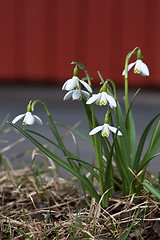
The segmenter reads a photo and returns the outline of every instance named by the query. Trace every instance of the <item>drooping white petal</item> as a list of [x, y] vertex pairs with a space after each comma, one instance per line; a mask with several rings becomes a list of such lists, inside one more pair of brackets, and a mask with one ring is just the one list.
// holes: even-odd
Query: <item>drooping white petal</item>
[[102, 92], [101, 94], [100, 92], [100, 97], [98, 102], [97, 100], [97, 104], [101, 105], [100, 106], [108, 104], [107, 103], [107, 93], [106, 92]]
[[25, 116], [25, 114], [21, 114], [19, 115], [13, 119], [12, 123], [14, 124]]
[[68, 79], [68, 81], [65, 88], [67, 91], [73, 90], [76, 86], [75, 80], [74, 82], [71, 78], [69, 81]]
[[104, 138], [105, 136], [108, 137], [110, 133], [109, 128], [109, 124], [104, 124], [103, 127], [101, 134]]
[[[111, 132], [112, 131], [114, 133], [116, 133], [117, 132], [117, 128], [113, 127], [108, 125], [108, 126]], [[122, 133], [118, 130], [117, 136], [118, 134], [118, 136], [122, 136]]]
[[62, 89], [63, 90], [67, 90], [68, 91], [72, 90], [77, 87], [78, 89], [79, 87], [79, 78], [75, 76], [74, 76], [70, 79], [69, 79], [63, 84]]
[[89, 135], [93, 135], [102, 130], [103, 128], [103, 126], [98, 126], [96, 127], [90, 131]]
[[22, 124], [25, 125], [33, 125], [35, 121], [33, 116], [31, 112], [27, 112], [25, 115], [24, 119]]
[[79, 90], [73, 90], [72, 97], [73, 100], [77, 100], [80, 99], [81, 95], [81, 91]]
[[149, 70], [146, 64], [141, 61], [143, 60], [137, 60], [136, 63], [134, 70], [134, 72], [142, 75], [143, 76], [149, 76]]
[[[137, 63], [135, 62], [131, 63], [128, 65], [128, 71]], [[123, 77], [125, 74], [125, 68], [122, 73]]]
[[91, 94], [86, 91], [82, 90], [81, 89], [82, 94], [88, 99], [89, 99], [90, 95]]
[[62, 89], [62, 90], [66, 90], [66, 87], [68, 80], [63, 84]]
[[41, 126], [43, 124], [42, 120], [36, 115], [33, 115], [34, 118], [36, 122], [40, 124]]
[[92, 89], [89, 85], [89, 83], [88, 85], [85, 81], [79, 80], [84, 87], [88, 90], [88, 92], [92, 93]]
[[73, 76], [72, 79], [69, 79], [66, 85], [65, 89], [68, 91], [72, 90], [77, 87], [78, 89], [79, 87], [79, 78], [75, 76]]
[[136, 73], [140, 74], [141, 72], [141, 66], [142, 60], [137, 60], [134, 68], [134, 73]]
[[141, 75], [145, 76], [149, 76], [149, 70], [146, 64], [142, 62], [141, 65]]
[[115, 99], [111, 96], [107, 94], [107, 99], [111, 108], [118, 106], [117, 105]]
[[100, 95], [100, 93], [96, 94], [93, 94], [91, 98], [90, 97], [86, 103], [87, 104], [91, 104], [95, 102], [99, 99]]
[[74, 90], [67, 92], [64, 97], [63, 100], [67, 100], [72, 97], [72, 94]]

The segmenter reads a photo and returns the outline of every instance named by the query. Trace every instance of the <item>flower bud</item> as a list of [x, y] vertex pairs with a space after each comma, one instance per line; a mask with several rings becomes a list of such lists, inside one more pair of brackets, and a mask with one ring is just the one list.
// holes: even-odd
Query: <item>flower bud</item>
[[32, 110], [32, 105], [31, 107], [32, 101], [32, 99], [27, 106], [27, 112], [31, 112]]
[[77, 78], [78, 74], [78, 66], [76, 65], [73, 71], [73, 76], [76, 76]]
[[109, 118], [110, 110], [107, 110], [107, 112], [105, 116], [105, 120], [104, 123], [107, 124], [109, 123]]
[[105, 92], [107, 92], [107, 80], [100, 89], [99, 93], [100, 91], [100, 93]]
[[137, 54], [137, 60], [142, 60], [142, 54], [140, 49], [138, 49]]

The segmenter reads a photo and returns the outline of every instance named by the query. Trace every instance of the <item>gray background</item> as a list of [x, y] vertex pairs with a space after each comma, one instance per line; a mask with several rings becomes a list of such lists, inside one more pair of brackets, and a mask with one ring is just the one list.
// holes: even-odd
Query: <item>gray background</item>
[[[61, 90], [61, 86], [48, 85], [0, 85], [0, 122], [2, 122], [9, 113], [8, 120], [12, 121], [14, 117], [22, 113], [25, 113], [28, 102], [32, 99], [41, 99], [46, 103], [54, 121], [65, 124], [69, 126], [72, 126], [78, 122], [80, 122], [77, 129], [87, 135], [89, 131], [83, 105], [81, 101], [75, 101], [71, 100], [63, 101], [63, 98], [66, 92]], [[20, 168], [31, 165], [31, 153], [34, 146], [26, 139], [6, 151], [4, 149], [23, 137], [20, 133], [16, 131], [6, 123], [4, 129], [6, 132], [0, 135], [0, 149], [5, 157], [8, 158], [13, 168]], [[137, 133], [137, 141], [138, 141], [145, 127], [154, 116], [160, 112], [160, 108], [159, 104], [160, 98], [160, 94], [158, 90], [141, 90], [138, 94], [133, 105], [133, 113], [134, 115]], [[43, 126], [36, 124], [30, 127], [26, 126], [23, 128], [32, 129], [52, 139], [54, 139], [47, 124], [48, 120], [44, 109], [42, 105], [36, 104], [34, 114], [38, 115], [43, 121]], [[78, 146], [80, 153], [80, 159], [91, 162], [95, 160], [95, 156], [94, 151], [90, 144], [80, 138], [81, 137], [76, 136]], [[107, 108], [105, 107], [96, 107], [96, 115], [100, 123], [104, 123], [104, 118]], [[158, 157], [150, 163], [149, 168], [153, 173], [157, 173], [160, 169], [160, 161]], [[72, 152], [76, 153], [76, 147], [70, 134], [64, 140], [65, 144]], [[123, 106], [124, 89], [117, 89], [117, 96], [118, 100]], [[129, 93], [129, 98], [132, 98], [136, 90], [132, 89]], [[67, 131], [63, 128], [58, 128], [62, 135]], [[54, 150], [58, 156], [63, 157], [59, 151]], [[36, 162], [40, 161], [40, 157], [36, 156]], [[98, 88], [94, 88], [94, 93], [98, 92]], [[147, 149], [149, 138], [144, 148]], [[64, 171], [60, 170], [63, 175], [64, 175]], [[18, 125], [22, 126], [20, 121]], [[41, 142], [46, 144], [45, 140]], [[19, 154], [23, 156], [18, 157]], [[150, 132], [149, 136], [151, 136]]]

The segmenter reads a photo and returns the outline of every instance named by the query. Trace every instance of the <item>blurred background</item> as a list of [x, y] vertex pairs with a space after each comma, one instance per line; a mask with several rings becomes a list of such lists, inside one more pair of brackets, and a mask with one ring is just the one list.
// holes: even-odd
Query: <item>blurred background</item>
[[[17, 115], [26, 111], [26, 106], [29, 100], [33, 99], [40, 98], [46, 102], [57, 121], [64, 122], [70, 126], [81, 120], [79, 129], [88, 134], [88, 130], [86, 120], [80, 103], [71, 101], [63, 102], [63, 97], [65, 93], [61, 91], [61, 86], [68, 78], [72, 77], [73, 65], [70, 65], [72, 61], [82, 62], [88, 70], [90, 75], [93, 79], [93, 84], [97, 87], [99, 83], [97, 71], [99, 70], [104, 79], [110, 78], [115, 82], [118, 89], [119, 101], [123, 103], [123, 91], [124, 81], [122, 74], [127, 53], [132, 50], [137, 46], [141, 48], [143, 56], [143, 61], [148, 65], [150, 72], [150, 77], [145, 77], [139, 76], [130, 71], [129, 76], [129, 84], [132, 97], [137, 87], [143, 89], [136, 99], [133, 108], [135, 115], [136, 125], [139, 138], [145, 125], [159, 112], [160, 66], [160, 0], [68, 0], [0, 0], [0, 107], [1, 111], [0, 118], [1, 123], [9, 112], [9, 120], [11, 120]], [[12, 143], [22, 136], [18, 136], [12, 131], [6, 134], [6, 138], [1, 136], [0, 150], [4, 149], [7, 145]], [[10, 154], [3, 150], [4, 154], [15, 158], [18, 149], [21, 153], [27, 148], [27, 144], [23, 142], [21, 147], [13, 147]], [[80, 142], [80, 148], [83, 148], [82, 156], [86, 157], [91, 151], [85, 144]], [[44, 111], [41, 107], [36, 106], [35, 112], [44, 120]], [[45, 123], [43, 129], [36, 125], [34, 129], [50, 134]], [[104, 112], [99, 116], [102, 123], [104, 119]], [[158, 159], [154, 168], [157, 170], [157, 165], [159, 162]], [[136, 57], [132, 56], [132, 61], [136, 61]], [[17, 166], [20, 166], [18, 161]]]
[[99, 0], [19, 0], [8, 0], [6, 1], [0, 0], [0, 83], [7, 83], [62, 83], [66, 79], [71, 76], [73, 66], [70, 64], [73, 60], [83, 62], [96, 83], [98, 81], [97, 70], [106, 78], [110, 77], [116, 82], [117, 86], [123, 86], [123, 79], [121, 75], [124, 65], [125, 58], [127, 53], [137, 46], [141, 48], [144, 56], [144, 60], [149, 67], [151, 73], [149, 79], [142, 78], [140, 79], [133, 75], [130, 81], [130, 86], [156, 87], [160, 87], [160, 83], [159, 79], [160, 71], [159, 65], [160, 59], [160, 0]]

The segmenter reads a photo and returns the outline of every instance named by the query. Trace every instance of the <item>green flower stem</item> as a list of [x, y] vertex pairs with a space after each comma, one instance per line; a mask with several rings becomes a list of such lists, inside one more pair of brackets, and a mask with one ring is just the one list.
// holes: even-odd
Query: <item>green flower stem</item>
[[128, 111], [128, 78], [125, 77], [125, 105], [126, 115]]
[[[96, 133], [93, 138], [94, 138], [94, 144], [96, 153], [97, 161], [97, 167], [100, 169], [99, 174], [99, 181], [100, 185], [101, 197], [104, 193], [104, 189], [103, 184], [104, 186], [102, 172], [104, 171], [103, 168], [101, 161], [100, 150], [99, 148], [98, 137]], [[94, 129], [96, 126], [96, 122], [94, 108], [93, 104], [91, 104], [91, 109], [92, 125]], [[85, 68], [83, 69], [86, 75], [88, 82], [88, 83], [91, 88], [91, 80], [87, 70]], [[102, 203], [103, 207], [105, 207], [105, 198], [103, 198]], [[90, 124], [89, 125], [90, 127]]]
[[[99, 180], [101, 192], [101, 195], [103, 195], [104, 191], [103, 184], [104, 186], [103, 182], [103, 178], [102, 174], [104, 170], [103, 171], [103, 167], [101, 163], [99, 148], [98, 139], [97, 135], [95, 134], [96, 135], [92, 136], [94, 144], [96, 154], [97, 162], [97, 166], [99, 170], [100, 168], [99, 175]], [[95, 116], [93, 103], [91, 106], [91, 112], [92, 126], [93, 128], [96, 127], [96, 121]], [[84, 103], [85, 108], [88, 122], [90, 130], [91, 130], [90, 116], [89, 115], [87, 107], [86, 109], [86, 104]], [[105, 197], [104, 196], [102, 203], [104, 207], [106, 202], [104, 199]], [[104, 195], [106, 196], [108, 194]]]
[[[96, 154], [97, 160], [97, 166], [101, 171], [99, 171], [99, 180], [100, 186], [101, 196], [102, 196], [104, 192], [103, 181], [102, 171], [103, 172], [103, 167], [101, 163], [100, 151], [99, 150], [98, 137], [96, 133], [94, 136], [94, 142]], [[95, 116], [93, 104], [92, 103], [91, 107], [92, 121], [92, 125], [94, 129], [96, 126]], [[105, 206], [104, 197], [102, 201], [103, 206]]]
[[76, 164], [71, 160], [67, 150], [65, 147], [63, 142], [56, 127], [54, 122], [49, 111], [48, 110], [47, 106], [46, 105], [43, 101], [39, 100], [36, 100], [32, 102], [32, 112], [34, 109], [34, 107], [36, 103], [41, 103], [44, 107], [45, 109], [49, 119], [54, 129], [55, 133], [57, 137], [58, 142], [62, 148], [65, 155], [69, 162], [72, 167], [76, 170], [78, 169]]
[[128, 104], [129, 106], [128, 98], [128, 65], [130, 57], [139, 49], [139, 47], [135, 47], [132, 51], [127, 54], [125, 62], [125, 105], [126, 115], [128, 111], [128, 107], [129, 109]]
[[88, 82], [88, 83], [91, 88], [91, 80], [89, 75], [86, 69], [85, 68], [85, 72]]
[[108, 190], [109, 188], [110, 190], [107, 194], [106, 193], [104, 197], [105, 201], [105, 206], [108, 207], [110, 192], [111, 194], [114, 190], [113, 177], [113, 171], [112, 160], [113, 150], [114, 142], [111, 148], [110, 155], [109, 153], [109, 158], [107, 160], [107, 165], [106, 167], [104, 179], [105, 179], [104, 182], [104, 192]]

